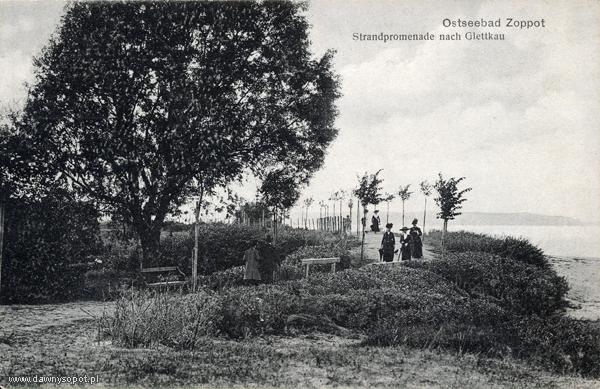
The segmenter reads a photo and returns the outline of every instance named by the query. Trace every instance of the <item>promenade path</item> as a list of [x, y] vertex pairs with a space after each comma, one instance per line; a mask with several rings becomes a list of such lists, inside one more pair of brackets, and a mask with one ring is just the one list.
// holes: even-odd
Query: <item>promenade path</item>
[[[365, 235], [365, 258], [368, 260], [364, 262], [373, 263], [390, 264], [392, 263], [381, 263], [379, 260], [379, 253], [378, 251], [381, 245], [381, 243], [383, 232], [373, 233], [375, 232], [367, 232]], [[423, 258], [418, 260], [431, 260], [435, 258], [435, 254], [431, 250], [431, 245], [430, 247], [426, 241], [423, 248]], [[396, 248], [399, 249], [400, 248], [399, 237], [400, 236], [396, 235]], [[395, 254], [394, 261], [398, 261], [398, 254]]]

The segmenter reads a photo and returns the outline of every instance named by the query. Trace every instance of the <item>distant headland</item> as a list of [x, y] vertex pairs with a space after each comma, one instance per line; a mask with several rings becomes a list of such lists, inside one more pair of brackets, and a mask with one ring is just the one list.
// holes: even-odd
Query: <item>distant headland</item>
[[[465, 212], [450, 223], [460, 225], [520, 225], [543, 226], [579, 226], [593, 224], [588, 222], [584, 222], [578, 219], [564, 216], [553, 216], [531, 213], [503, 213], [481, 212]], [[435, 228], [440, 221], [436, 219], [434, 213], [428, 210], [427, 219], [427, 224]], [[405, 218], [408, 222], [414, 218], [421, 220], [423, 216], [422, 212], [407, 212]], [[401, 220], [402, 216], [400, 212], [390, 212], [390, 220], [396, 221]], [[383, 209], [381, 215], [385, 219], [385, 209]]]

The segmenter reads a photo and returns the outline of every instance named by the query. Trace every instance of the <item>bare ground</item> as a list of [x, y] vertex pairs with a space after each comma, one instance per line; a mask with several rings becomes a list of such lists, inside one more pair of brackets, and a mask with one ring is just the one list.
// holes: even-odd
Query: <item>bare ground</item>
[[[0, 382], [7, 386], [7, 376], [40, 375], [50, 376], [98, 375], [103, 386], [191, 386], [230, 387], [378, 387], [429, 388], [600, 388], [600, 381], [588, 380], [578, 377], [560, 376], [526, 366], [511, 359], [500, 360], [488, 359], [471, 354], [450, 354], [435, 350], [417, 350], [401, 347], [380, 348], [360, 346], [360, 337], [352, 339], [323, 334], [288, 337], [273, 336], [237, 341], [218, 339], [206, 339], [198, 349], [193, 351], [178, 351], [159, 347], [146, 349], [124, 349], [99, 339], [95, 320], [78, 314], [79, 307], [90, 313], [111, 309], [110, 304], [82, 303], [73, 304], [23, 307], [15, 310], [10, 307], [2, 307], [3, 320], [10, 314], [10, 325], [2, 321], [3, 338], [0, 344]], [[31, 319], [40, 319], [39, 323], [32, 325]], [[41, 319], [40, 313], [48, 315]]]

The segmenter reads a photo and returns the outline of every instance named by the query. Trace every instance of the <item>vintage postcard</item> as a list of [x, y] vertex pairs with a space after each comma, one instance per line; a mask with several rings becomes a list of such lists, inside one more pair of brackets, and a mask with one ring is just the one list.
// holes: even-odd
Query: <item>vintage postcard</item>
[[484, 0], [133, 1], [0, 0], [0, 388], [58, 387], [447, 388], [599, 388], [600, 381], [600, 1]]

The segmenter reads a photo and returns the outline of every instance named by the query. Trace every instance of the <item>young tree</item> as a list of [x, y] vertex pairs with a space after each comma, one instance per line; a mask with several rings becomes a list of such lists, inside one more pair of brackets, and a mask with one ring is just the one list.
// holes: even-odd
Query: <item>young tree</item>
[[70, 184], [83, 196], [100, 202], [122, 216], [139, 235], [145, 259], [156, 254], [164, 218], [189, 198], [216, 182], [225, 185], [249, 171], [263, 179], [271, 167], [292, 166], [304, 182], [322, 165], [326, 149], [338, 133], [334, 126], [339, 89], [337, 77], [332, 70], [332, 53], [328, 52], [320, 59], [311, 59], [307, 22], [302, 4], [289, 2], [74, 2], [69, 5], [59, 30], [35, 63], [36, 82], [30, 90], [25, 109], [16, 124], [29, 141], [27, 155], [31, 163], [52, 168], [69, 178]]
[[469, 187], [465, 189], [459, 190], [458, 186], [466, 177], [444, 179], [441, 173], [439, 173], [439, 177], [434, 186], [439, 195], [434, 200], [439, 207], [441, 211], [437, 214], [437, 218], [443, 219], [442, 243], [447, 232], [447, 225], [449, 220], [454, 220], [456, 216], [461, 215], [460, 209], [463, 209], [461, 204], [468, 200], [462, 196], [473, 189]]
[[426, 231], [425, 226], [426, 228], [426, 222], [427, 200], [430, 195], [431, 195], [432, 191], [432, 185], [430, 184], [426, 181], [422, 181], [420, 184], [420, 189], [424, 196], [424, 206], [423, 227], [423, 242], [425, 239]]
[[304, 199], [304, 206], [306, 210], [305, 212], [304, 227], [307, 228], [308, 218], [308, 213], [311, 206], [314, 200], [312, 197], [311, 197]]
[[387, 202], [386, 203], [386, 224], [389, 223], [389, 205], [391, 201], [395, 198], [395, 195], [386, 192], [383, 197], [383, 201]]
[[343, 212], [342, 210], [343, 206], [342, 204], [346, 197], [346, 191], [342, 190], [339, 190], [339, 197], [338, 195], [339, 205], [340, 219], [343, 219]]
[[324, 229], [323, 220], [323, 214], [322, 210], [327, 208], [327, 205], [325, 201], [321, 200], [318, 204], [319, 204], [319, 217], [320, 215], [319, 222], [319, 227], [320, 229]]
[[404, 187], [400, 186], [398, 193], [399, 196], [402, 201], [402, 225], [405, 226], [405, 201], [407, 201], [410, 197], [413, 192], [409, 192], [410, 184]]
[[[382, 169], [379, 169], [376, 173], [372, 174], [365, 173], [364, 175], [358, 178], [359, 183], [357, 188], [352, 193], [358, 198], [364, 209], [364, 217], [366, 217], [368, 205], [377, 205], [382, 201], [381, 192], [381, 185], [384, 180], [378, 177]], [[364, 256], [365, 227], [363, 222], [362, 229], [361, 252], [361, 261], [363, 260]]]

